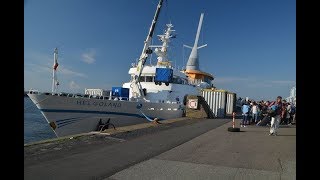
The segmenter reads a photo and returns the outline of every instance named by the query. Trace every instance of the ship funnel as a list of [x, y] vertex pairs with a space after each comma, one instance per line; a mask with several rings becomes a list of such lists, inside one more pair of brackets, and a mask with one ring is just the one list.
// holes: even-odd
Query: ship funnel
[[195, 40], [194, 45], [193, 47], [192, 47], [185, 45], [184, 46], [192, 49], [186, 66], [186, 70], [200, 70], [199, 67], [199, 61], [198, 54], [197, 50], [206, 46], [208, 45], [206, 44], [198, 47], [198, 42], [201, 29], [204, 13], [201, 13], [200, 19], [199, 23]]

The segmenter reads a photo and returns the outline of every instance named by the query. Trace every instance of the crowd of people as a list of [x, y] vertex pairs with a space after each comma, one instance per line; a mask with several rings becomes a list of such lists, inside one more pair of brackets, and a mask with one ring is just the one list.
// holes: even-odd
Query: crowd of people
[[254, 100], [243, 101], [241, 110], [243, 117], [241, 123], [240, 122], [241, 127], [245, 127], [248, 125], [266, 126], [270, 126], [270, 135], [277, 135], [277, 129], [279, 125], [291, 125], [296, 124], [296, 106], [292, 103], [284, 101], [281, 96], [278, 96], [275, 101], [252, 101]]

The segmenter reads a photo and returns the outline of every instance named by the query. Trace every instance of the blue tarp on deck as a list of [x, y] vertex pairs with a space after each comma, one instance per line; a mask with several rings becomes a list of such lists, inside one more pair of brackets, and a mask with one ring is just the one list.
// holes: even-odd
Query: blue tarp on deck
[[155, 79], [156, 82], [165, 82], [163, 83], [170, 82], [168, 83], [172, 82], [173, 72], [173, 70], [169, 68], [156, 68], [156, 72]]
[[128, 88], [118, 87], [112, 87], [112, 96], [120, 97], [124, 97], [129, 98], [129, 90]]

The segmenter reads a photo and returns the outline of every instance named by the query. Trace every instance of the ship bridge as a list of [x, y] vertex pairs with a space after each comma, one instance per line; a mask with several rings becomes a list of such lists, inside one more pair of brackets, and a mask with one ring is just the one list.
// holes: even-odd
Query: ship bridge
[[188, 78], [189, 82], [193, 84], [198, 84], [202, 82], [205, 82], [209, 84], [209, 85], [213, 84], [210, 82], [214, 80], [213, 74], [212, 76], [211, 74], [198, 70], [194, 70], [188, 69], [183, 72], [188, 76]]

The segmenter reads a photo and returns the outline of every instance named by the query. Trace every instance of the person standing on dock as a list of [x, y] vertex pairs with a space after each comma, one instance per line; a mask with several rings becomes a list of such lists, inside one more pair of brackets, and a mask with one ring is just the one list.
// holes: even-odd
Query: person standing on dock
[[283, 110], [282, 105], [282, 97], [280, 96], [278, 96], [276, 100], [277, 101], [272, 102], [269, 106], [270, 109], [273, 106], [275, 106], [276, 115], [273, 117], [271, 117], [271, 123], [269, 136], [273, 135], [276, 136], [277, 136], [277, 132], [279, 127], [280, 121], [284, 114], [283, 115], [282, 108]]
[[242, 107], [242, 113], [243, 117], [241, 127], [246, 127], [246, 126], [248, 123], [248, 119], [250, 108], [248, 104], [250, 103], [246, 102]]
[[251, 124], [255, 124], [258, 123], [258, 119], [259, 121], [258, 116], [258, 112], [260, 111], [258, 106], [256, 102], [253, 102], [253, 104], [250, 110], [251, 110], [252, 113]]

